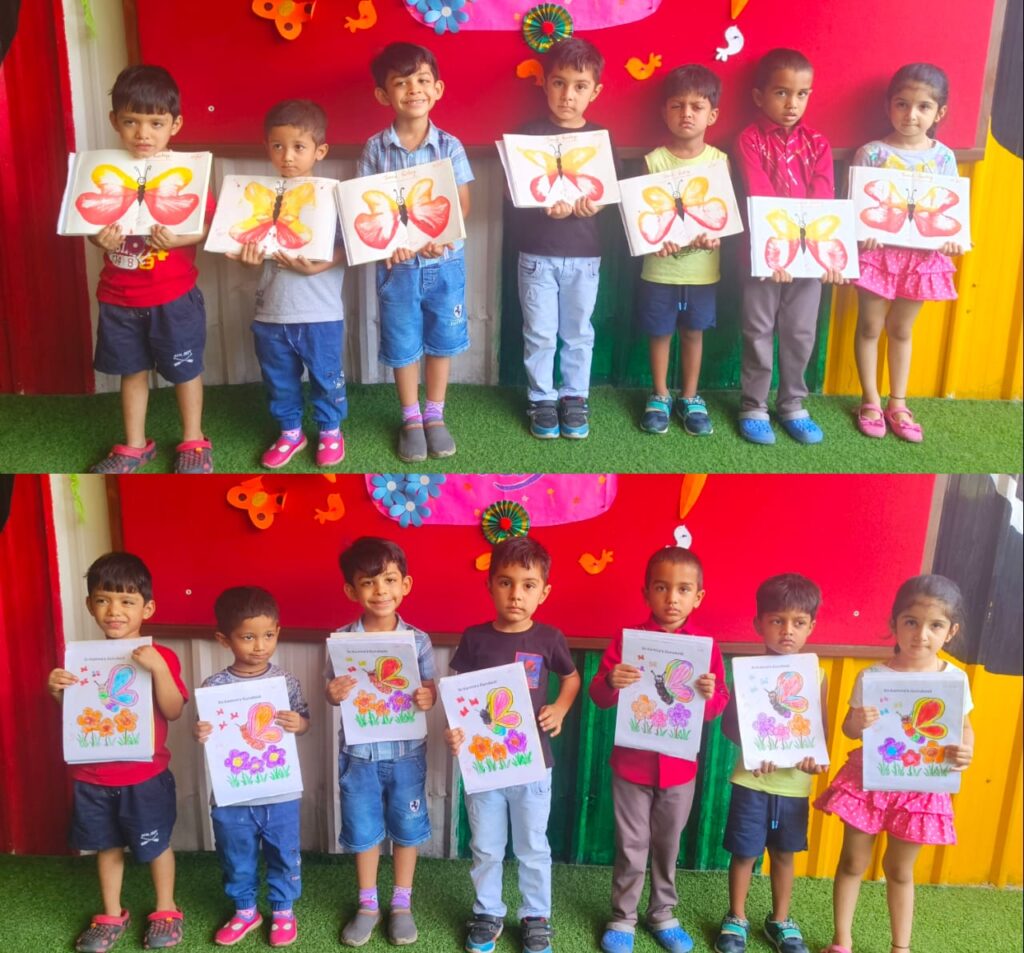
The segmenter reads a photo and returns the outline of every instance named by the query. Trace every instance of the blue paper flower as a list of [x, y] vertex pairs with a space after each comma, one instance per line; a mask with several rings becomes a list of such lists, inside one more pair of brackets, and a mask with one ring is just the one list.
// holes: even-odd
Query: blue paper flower
[[431, 517], [431, 510], [413, 499], [406, 499], [399, 494], [400, 499], [395, 501], [389, 510], [389, 515], [397, 520], [403, 529], [411, 525], [418, 527], [422, 525], [424, 518]]
[[417, 503], [426, 503], [429, 498], [438, 498], [441, 493], [441, 485], [447, 480], [443, 474], [407, 474], [405, 478], [404, 492], [410, 498], [415, 499]]
[[[469, 14], [461, 9], [467, 0], [420, 0], [426, 3], [427, 9], [424, 15], [424, 23], [433, 25], [435, 32], [440, 35], [447, 31], [458, 33], [460, 23], [466, 22], [469, 18]], [[417, 3], [417, 9], [421, 8]]]
[[404, 479], [402, 474], [379, 474], [371, 477], [371, 483], [374, 488], [372, 492], [373, 499], [379, 501], [385, 506], [389, 507], [399, 501], [404, 502], [406, 497], [402, 491]]
[[421, 13], [426, 13], [429, 8], [427, 0], [406, 0], [407, 4], [412, 7], [414, 7]]

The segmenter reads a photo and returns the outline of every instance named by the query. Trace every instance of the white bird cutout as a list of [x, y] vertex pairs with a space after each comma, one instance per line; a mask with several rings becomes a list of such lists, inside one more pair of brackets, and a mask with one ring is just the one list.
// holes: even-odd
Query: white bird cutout
[[744, 43], [744, 36], [736, 25], [731, 25], [724, 30], [724, 35], [726, 42], [726, 46], [716, 48], [716, 60], [724, 62], [730, 57], [738, 53], [742, 50]]

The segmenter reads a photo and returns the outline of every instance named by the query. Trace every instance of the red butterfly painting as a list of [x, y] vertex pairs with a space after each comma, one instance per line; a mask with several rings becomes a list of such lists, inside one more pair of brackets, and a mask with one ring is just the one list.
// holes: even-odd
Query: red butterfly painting
[[192, 181], [192, 172], [186, 167], [172, 168], [152, 178], [148, 177], [149, 165], [138, 171], [134, 179], [115, 165], [101, 164], [92, 171], [91, 180], [99, 188], [100, 192], [84, 192], [75, 199], [75, 206], [82, 218], [94, 225], [106, 226], [119, 221], [133, 204], [144, 205], [155, 222], [162, 225], [171, 226], [181, 224], [196, 210], [200, 197], [195, 194], [180, 194]]
[[426, 178], [416, 181], [407, 191], [403, 188], [395, 189], [392, 197], [379, 190], [372, 190], [362, 193], [362, 199], [370, 210], [356, 215], [354, 227], [361, 240], [367, 245], [376, 249], [386, 249], [394, 238], [400, 226], [412, 225], [431, 239], [439, 238], [448, 225], [451, 214], [451, 201], [445, 196], [432, 197], [433, 180]]
[[725, 202], [719, 197], [708, 197], [709, 180], [702, 176], [695, 176], [688, 181], [681, 191], [677, 185], [673, 185], [671, 193], [660, 186], [652, 186], [643, 190], [642, 199], [652, 211], [642, 211], [639, 216], [638, 227], [644, 239], [651, 245], [659, 245], [669, 233], [677, 219], [684, 223], [688, 215], [701, 226], [712, 231], [721, 231], [728, 222], [728, 210]]
[[579, 170], [597, 155], [598, 149], [591, 146], [583, 146], [570, 149], [563, 154], [560, 146], [555, 145], [553, 152], [531, 149], [519, 149], [523, 156], [532, 163], [544, 169], [544, 173], [530, 182], [530, 192], [538, 202], [546, 202], [559, 184], [562, 188], [555, 198], [573, 202], [576, 198], [585, 197], [596, 202], [604, 195], [604, 187], [600, 180]]
[[908, 222], [924, 237], [946, 237], [954, 235], [962, 229], [961, 222], [944, 213], [959, 203], [959, 197], [955, 192], [940, 186], [932, 186], [918, 199], [914, 187], [904, 192], [892, 181], [873, 180], [864, 185], [864, 192], [879, 204], [860, 211], [860, 218], [864, 223], [892, 234], [900, 232]]
[[766, 214], [766, 220], [776, 234], [766, 240], [765, 261], [772, 270], [787, 269], [799, 253], [809, 253], [822, 268], [843, 270], [848, 262], [848, 253], [842, 241], [833, 237], [841, 224], [840, 216], [828, 214], [808, 222], [803, 219], [796, 220], [784, 209], [776, 209]]
[[246, 186], [242, 197], [251, 205], [252, 214], [243, 220], [231, 226], [229, 230], [229, 236], [240, 244], [263, 241], [269, 234], [273, 237], [280, 248], [291, 250], [301, 248], [312, 240], [312, 232], [300, 219], [304, 207], [316, 204], [316, 190], [312, 183], [306, 182], [286, 190], [283, 180], [275, 190], [256, 182], [249, 182]]

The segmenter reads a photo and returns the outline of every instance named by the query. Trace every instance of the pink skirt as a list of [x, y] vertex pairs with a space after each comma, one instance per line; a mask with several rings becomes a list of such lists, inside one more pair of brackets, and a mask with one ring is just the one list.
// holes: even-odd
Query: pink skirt
[[856, 287], [864, 289], [888, 300], [899, 298], [921, 301], [953, 300], [958, 298], [952, 277], [956, 269], [949, 257], [936, 251], [902, 248], [893, 246], [859, 252], [860, 277], [853, 282]]
[[835, 815], [855, 829], [873, 835], [884, 831], [902, 840], [923, 845], [947, 845], [956, 843], [951, 798], [945, 793], [891, 792], [865, 791], [862, 786], [863, 768], [863, 751], [859, 748], [851, 752], [847, 761], [826, 790], [813, 804], [816, 808], [826, 813]]

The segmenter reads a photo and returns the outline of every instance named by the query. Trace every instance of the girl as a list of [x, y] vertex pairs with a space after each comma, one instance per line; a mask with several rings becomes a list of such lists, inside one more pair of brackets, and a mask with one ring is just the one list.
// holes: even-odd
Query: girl
[[[962, 254], [961, 245], [948, 241], [937, 251], [882, 246], [874, 238], [863, 241], [860, 252], [861, 277], [854, 282], [858, 288], [859, 307], [855, 341], [855, 354], [863, 395], [857, 419], [858, 430], [867, 437], [882, 438], [888, 425], [896, 436], [914, 443], [923, 440], [923, 431], [906, 405], [912, 343], [912, 326], [923, 302], [956, 299], [952, 275], [955, 269], [948, 256]], [[948, 80], [942, 69], [924, 62], [902, 66], [891, 80], [887, 91], [888, 117], [894, 129], [884, 139], [873, 141], [858, 149], [852, 165], [905, 169], [957, 176], [956, 158], [950, 149], [930, 137], [947, 112]], [[886, 409], [882, 410], [877, 378], [879, 336], [884, 326], [887, 333], [890, 393]]]
[[[955, 843], [950, 796], [945, 793], [865, 792], [862, 786], [862, 748], [852, 751], [847, 762], [814, 806], [841, 818], [845, 824], [842, 850], [834, 882], [834, 937], [823, 953], [851, 953], [853, 919], [862, 877], [871, 857], [875, 838], [883, 829], [889, 836], [883, 860], [892, 937], [891, 953], [904, 953], [910, 949], [914, 895], [913, 877], [915, 860], [922, 844], [939, 845]], [[889, 626], [896, 641], [893, 658], [864, 670], [931, 673], [948, 670], [963, 676], [965, 718], [961, 745], [945, 745], [945, 761], [961, 771], [970, 764], [973, 754], [973, 733], [967, 715], [973, 706], [965, 672], [940, 659], [938, 653], [958, 634], [963, 616], [962, 594], [954, 582], [937, 574], [911, 578], [897, 590]], [[850, 739], [859, 739], [864, 730], [880, 718], [878, 709], [863, 707], [863, 670], [856, 678], [842, 730]]]

